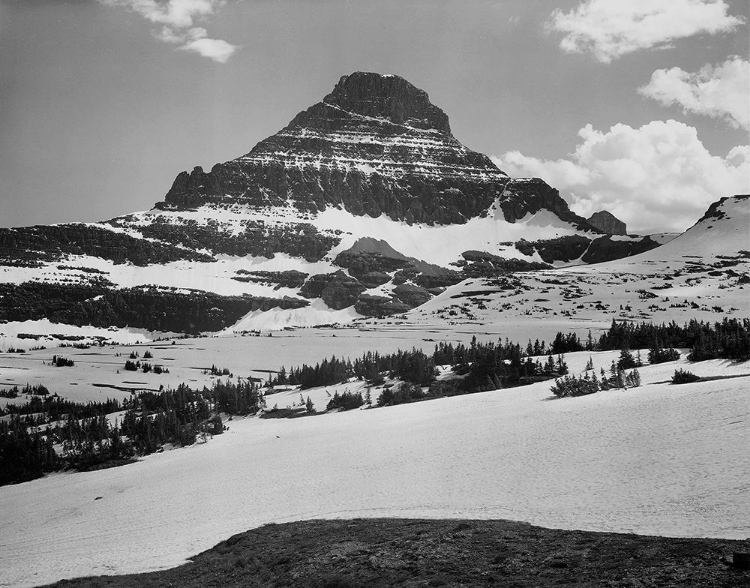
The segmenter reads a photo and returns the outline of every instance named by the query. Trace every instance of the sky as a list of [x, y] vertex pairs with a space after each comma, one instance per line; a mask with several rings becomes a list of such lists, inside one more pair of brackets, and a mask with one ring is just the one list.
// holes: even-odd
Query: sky
[[487, 154], [511, 177], [539, 176], [559, 190], [574, 211], [585, 216], [605, 208], [627, 223], [629, 232], [685, 231], [715, 199], [750, 191], [750, 4], [742, 0], [447, 0], [23, 0], [0, 0], [0, 227], [96, 221], [150, 208], [163, 199], [178, 172], [200, 165], [205, 169], [247, 153], [257, 142], [279, 131], [299, 112], [324, 98], [341, 76], [358, 70], [400, 75], [428, 93], [432, 101], [449, 115], [454, 136], [470, 149]]

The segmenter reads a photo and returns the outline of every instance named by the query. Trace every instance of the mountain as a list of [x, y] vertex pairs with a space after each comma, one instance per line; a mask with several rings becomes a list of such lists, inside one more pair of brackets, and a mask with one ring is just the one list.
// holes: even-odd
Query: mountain
[[349, 321], [358, 317], [401, 313], [428, 302], [447, 287], [472, 277], [501, 275], [509, 271], [533, 270], [573, 263], [594, 263], [632, 255], [659, 246], [651, 238], [609, 237], [572, 212], [557, 191], [538, 178], [510, 178], [486, 156], [466, 148], [453, 136], [446, 113], [431, 103], [427, 94], [400, 77], [359, 72], [341, 78], [329, 95], [292, 119], [288, 126], [234, 160], [178, 174], [164, 198], [149, 211], [133, 213], [102, 222], [0, 229], [0, 321], [44, 321], [120, 329], [191, 333]]
[[207, 174], [200, 168], [179, 174], [165, 199], [164, 208], [180, 208], [230, 201], [258, 207], [292, 205], [301, 212], [319, 213], [329, 207], [339, 207], [355, 215], [384, 216], [410, 223], [444, 224], [461, 223], [484, 212], [502, 191], [510, 179], [486, 157], [463, 146], [452, 136], [447, 115], [431, 103], [426, 93], [400, 77], [363, 73], [344, 76], [323, 101], [298, 114], [285, 129], [255, 146], [249, 153], [232, 161], [216, 165]]
[[588, 223], [597, 228], [605, 233], [613, 235], [627, 235], [626, 224], [615, 217], [614, 215], [607, 211], [600, 211], [595, 213], [587, 219]]
[[513, 338], [531, 337], [548, 330], [552, 320], [560, 331], [578, 331], [583, 337], [590, 330], [606, 329], [612, 321], [668, 323], [672, 321], [682, 324], [692, 319], [714, 322], [726, 317], [747, 318], [750, 314], [750, 297], [747, 293], [750, 283], [750, 195], [740, 195], [721, 199], [711, 205], [701, 219], [684, 233], [655, 249], [635, 255], [594, 265], [580, 265], [469, 280], [448, 288], [441, 294], [403, 317], [400, 327], [407, 328], [411, 325], [472, 324], [490, 328], [494, 325]]

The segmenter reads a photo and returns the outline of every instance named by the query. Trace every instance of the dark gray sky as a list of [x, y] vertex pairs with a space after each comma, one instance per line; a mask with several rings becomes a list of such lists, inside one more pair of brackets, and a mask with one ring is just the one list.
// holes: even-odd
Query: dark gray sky
[[538, 175], [557, 187], [576, 211], [586, 215], [606, 207], [636, 230], [684, 230], [718, 197], [750, 191], [750, 148], [748, 144], [748, 3], [743, 0], [501, 0], [0, 0], [0, 226], [100, 220], [150, 207], [163, 198], [177, 173], [200, 164], [205, 168], [247, 153], [258, 141], [280, 130], [300, 111], [325, 97], [340, 77], [357, 70], [399, 74], [421, 88], [449, 115], [454, 135], [468, 147], [490, 155], [511, 176]]

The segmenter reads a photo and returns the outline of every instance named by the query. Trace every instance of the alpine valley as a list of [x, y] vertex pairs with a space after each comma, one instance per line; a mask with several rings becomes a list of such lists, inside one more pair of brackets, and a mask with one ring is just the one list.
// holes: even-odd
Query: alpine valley
[[485, 155], [471, 151], [453, 137], [447, 115], [422, 91], [398, 76], [358, 73], [341, 78], [328, 96], [292, 119], [288, 126], [234, 160], [180, 174], [154, 208], [99, 222], [0, 229], [0, 587], [79, 586], [381, 587], [386, 586], [750, 586], [748, 471], [750, 333], [750, 195], [725, 195], [681, 235], [634, 236], [607, 210], [585, 219], [573, 213], [557, 190], [538, 178], [510, 178]]
[[195, 334], [350, 322], [357, 319], [406, 313], [469, 278], [503, 276], [512, 272], [545, 270], [564, 265], [598, 263], [634, 255], [659, 246], [648, 237], [606, 234], [572, 212], [556, 190], [537, 178], [510, 178], [486, 156], [469, 150], [452, 135], [447, 114], [430, 102], [427, 94], [400, 77], [358, 72], [342, 78], [326, 98], [297, 115], [283, 130], [256, 145], [249, 153], [205, 171], [199, 167], [179, 174], [164, 199], [151, 209], [102, 222], [0, 229], [0, 320], [20, 322], [47, 321], [108, 329], [111, 340], [124, 340], [124, 332]]

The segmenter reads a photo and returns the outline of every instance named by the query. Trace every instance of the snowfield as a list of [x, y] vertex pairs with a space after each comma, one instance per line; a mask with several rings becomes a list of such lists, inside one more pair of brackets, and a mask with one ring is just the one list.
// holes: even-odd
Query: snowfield
[[[474, 335], [480, 341], [497, 341], [501, 334], [456, 328], [439, 330], [405, 329], [384, 326], [380, 330], [336, 329], [305, 329], [277, 332], [273, 337], [235, 336], [169, 340], [135, 345], [93, 347], [86, 349], [53, 347], [60, 342], [0, 337], [0, 390], [42, 384], [67, 399], [78, 402], [104, 401], [108, 398], [127, 398], [133, 390], [157, 390], [162, 386], [173, 389], [183, 382], [195, 388], [211, 385], [215, 377], [205, 373], [212, 365], [228, 369], [237, 377], [254, 377], [268, 379], [269, 373], [283, 368], [299, 367], [304, 363], [313, 365], [332, 355], [354, 359], [376, 349], [382, 353], [393, 353], [400, 349], [419, 348], [431, 353], [438, 341], [468, 344]], [[169, 368], [169, 374], [133, 372], [123, 369], [132, 351], [138, 353], [141, 360], [147, 350], [154, 356], [147, 362]], [[65, 329], [83, 331], [79, 328], [39, 321], [38, 328], [53, 334]], [[57, 368], [50, 363], [54, 354], [65, 356], [75, 362], [75, 367]], [[30, 400], [24, 394], [15, 399], [0, 398], [0, 408], [11, 403], [22, 404]], [[14, 344], [23, 346], [25, 353], [1, 353]], [[30, 322], [18, 323], [26, 333], [32, 330]], [[41, 344], [51, 346], [45, 349], [30, 349]], [[1, 326], [6, 330], [11, 322]], [[142, 336], [131, 332], [131, 337]]]
[[[623, 321], [684, 324], [692, 319], [713, 323], [728, 317], [740, 318], [750, 316], [750, 288], [746, 281], [750, 271], [750, 208], [748, 199], [732, 198], [718, 205], [719, 220], [712, 217], [698, 222], [684, 233], [658, 248], [636, 255], [608, 262], [513, 274], [514, 280], [471, 279], [449, 287], [441, 294], [405, 314], [403, 323], [411, 325], [480, 325], [484, 328], [502, 329], [513, 340], [524, 342], [527, 338], [544, 337], [553, 322], [562, 331], [574, 331], [584, 338], [589, 329], [596, 332], [609, 326], [612, 320]], [[364, 324], [377, 325], [377, 319], [366, 319]]]
[[[695, 373], [736, 377], [676, 386], [665, 383], [682, 361], [641, 368], [643, 387], [568, 399], [551, 399], [548, 383], [392, 407], [286, 420], [236, 419], [227, 423], [230, 430], [204, 444], [154, 455], [135, 464], [97, 472], [55, 475], [27, 483], [0, 488], [3, 535], [0, 541], [0, 585], [24, 587], [76, 576], [146, 571], [170, 567], [236, 533], [267, 523], [316, 518], [381, 517], [424, 517], [507, 518], [555, 528], [628, 532], [674, 536], [744, 538], [750, 536], [750, 469], [746, 460], [750, 443], [750, 404], [747, 393], [750, 365], [716, 360], [687, 366]], [[571, 371], [580, 371], [591, 353], [568, 355]], [[608, 365], [614, 352], [593, 354], [597, 368]]]

